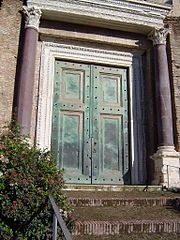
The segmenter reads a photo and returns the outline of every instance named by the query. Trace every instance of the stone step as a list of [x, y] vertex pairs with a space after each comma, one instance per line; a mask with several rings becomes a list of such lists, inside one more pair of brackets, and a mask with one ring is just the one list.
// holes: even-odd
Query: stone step
[[180, 213], [178, 209], [171, 207], [150, 207], [144, 206], [136, 207], [130, 206], [122, 207], [124, 206], [119, 206], [117, 207], [75, 207], [74, 209], [73, 216], [76, 221], [110, 221], [108, 222], [115, 221], [126, 221], [147, 220], [176, 220], [180, 221]]
[[133, 207], [142, 206], [166, 206], [174, 204], [172, 203], [179, 199], [180, 202], [180, 197], [178, 198], [170, 198], [162, 197], [160, 198], [140, 198], [134, 199], [114, 198], [108, 199], [110, 198], [104, 199], [86, 198], [69, 198], [69, 201], [73, 208], [74, 207], [94, 207], [92, 206], [97, 207], [114, 206], [112, 207], [119, 206], [135, 206]]
[[141, 234], [146, 233], [146, 234], [161, 233], [175, 233], [179, 234], [180, 232], [180, 220], [138, 220], [134, 221], [111, 221], [113, 222], [105, 221], [77, 221], [76, 224], [75, 228], [73, 232], [73, 236], [81, 236], [85, 235], [96, 236], [119, 236], [122, 234], [132, 234], [137, 233]]
[[80, 206], [78, 207], [99, 206], [97, 207], [111, 206], [158, 206], [173, 205], [176, 201], [180, 200], [180, 194], [176, 194], [168, 192], [158, 192], [154, 193], [150, 192], [103, 192], [82, 191], [80, 192], [73, 191], [69, 192], [67, 191], [64, 193], [68, 196], [69, 201], [73, 207]]
[[104, 198], [143, 198], [147, 197], [148, 198], [167, 197], [180, 197], [180, 193], [176, 193], [165, 191], [150, 192], [146, 191], [132, 191], [128, 192], [124, 191], [120, 192], [116, 191], [112, 192], [106, 191], [83, 191], [85, 190], [77, 191], [72, 190], [70, 191], [64, 190], [63, 192], [68, 196], [66, 197], [82, 198], [86, 197], [91, 198], [97, 198], [101, 199]]
[[117, 207], [75, 207], [74, 210], [75, 228], [73, 234], [76, 235], [93, 235], [97, 236], [108, 235], [115, 235], [131, 233], [180, 233], [180, 215], [178, 209], [171, 207], [159, 207], [139, 206], [141, 207], [127, 206], [123, 207], [119, 206]]
[[[93, 191], [75, 190], [64, 191], [74, 209], [73, 217], [75, 221], [75, 227], [73, 233], [73, 239], [80, 239], [134, 239], [132, 238], [126, 238], [127, 234], [130, 236], [134, 236], [140, 234], [143, 236], [148, 235], [158, 236], [158, 234], [170, 234], [167, 236], [172, 236], [171, 233], [180, 236], [180, 216], [179, 212], [180, 208], [180, 194], [175, 194], [170, 192], [156, 191], [101, 191], [97, 190]], [[146, 239], [154, 239], [152, 238], [143, 238]], [[171, 238], [163, 238], [167, 240]], [[176, 239], [174, 236], [173, 240]]]
[[73, 236], [73, 240], [163, 240], [161, 239], [168, 240], [179, 240], [180, 238], [180, 234], [176, 233], [150, 233], [152, 234], [146, 233], [133, 233], [129, 234], [123, 234], [115, 235], [109, 236], [111, 235], [105, 236], [92, 236], [94, 235]]

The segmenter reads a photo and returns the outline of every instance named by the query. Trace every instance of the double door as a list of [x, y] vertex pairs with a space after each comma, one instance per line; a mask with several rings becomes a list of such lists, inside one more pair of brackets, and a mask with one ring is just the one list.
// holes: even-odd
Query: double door
[[128, 129], [128, 107], [127, 70], [119, 68], [63, 61], [56, 60], [55, 65], [54, 97], [53, 108], [52, 143], [52, 148], [56, 157], [58, 167], [64, 169], [64, 176], [66, 183], [83, 184], [126, 184], [130, 182], [129, 165], [129, 152]]

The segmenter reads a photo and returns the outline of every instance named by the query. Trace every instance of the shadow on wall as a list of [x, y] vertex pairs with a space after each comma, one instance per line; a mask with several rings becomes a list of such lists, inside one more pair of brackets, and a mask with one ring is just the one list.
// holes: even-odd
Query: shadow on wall
[[172, 0], [168, 0], [164, 3], [168, 4], [172, 4]]
[[0, 0], [0, 10], [2, 5], [3, 0]]

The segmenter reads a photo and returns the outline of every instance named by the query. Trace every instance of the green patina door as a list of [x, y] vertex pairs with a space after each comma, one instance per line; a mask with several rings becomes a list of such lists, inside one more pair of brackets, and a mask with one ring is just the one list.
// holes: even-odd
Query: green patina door
[[127, 70], [118, 68], [99, 66], [86, 64], [66, 62], [57, 60], [55, 63], [55, 75], [54, 92], [53, 115], [52, 138], [52, 147], [57, 159], [57, 165], [64, 170], [64, 177], [67, 183], [105, 184], [126, 184], [130, 182], [129, 165], [128, 126], [128, 104], [127, 81]]

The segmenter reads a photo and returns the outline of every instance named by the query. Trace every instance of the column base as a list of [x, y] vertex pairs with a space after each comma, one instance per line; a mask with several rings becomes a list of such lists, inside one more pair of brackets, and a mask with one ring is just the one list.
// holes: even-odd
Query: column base
[[160, 146], [155, 154], [151, 156], [152, 161], [153, 159], [154, 169], [154, 175], [153, 179], [152, 184], [157, 185], [162, 185], [168, 188], [171, 188], [176, 187], [180, 188], [180, 153], [175, 150], [174, 146]]

